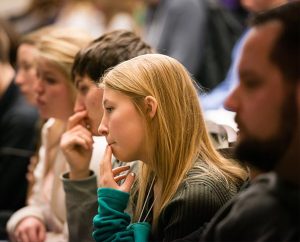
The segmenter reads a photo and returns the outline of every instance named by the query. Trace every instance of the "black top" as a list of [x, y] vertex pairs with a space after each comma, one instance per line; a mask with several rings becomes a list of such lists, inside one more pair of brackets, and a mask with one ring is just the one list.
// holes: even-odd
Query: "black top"
[[4, 94], [0, 98], [0, 197], [0, 211], [7, 210], [14, 211], [24, 206], [27, 192], [27, 186], [26, 175], [28, 163], [36, 148], [37, 133], [37, 128], [38, 114], [36, 109], [28, 104], [20, 92], [18, 87], [12, 81]]
[[270, 173], [259, 176], [248, 189], [242, 192], [223, 207], [216, 215], [203, 232], [201, 228], [183, 239], [177, 240], [177, 242], [188, 241], [207, 241], [211, 242], [216, 241], [220, 242], [224, 241], [237, 242], [244, 241], [242, 242], [267, 241], [300, 241], [300, 187], [294, 185], [282, 180], [274, 173]]
[[[180, 238], [188, 234], [209, 222], [216, 212], [239, 191], [239, 184], [235, 184], [231, 182], [226, 183], [225, 179], [218, 174], [208, 166], [205, 162], [198, 160], [193, 167], [188, 173], [187, 176], [179, 187], [174, 196], [162, 211], [159, 217], [157, 229], [152, 235], [151, 241], [171, 241], [177, 238]], [[204, 170], [208, 170], [210, 172], [204, 172]]]

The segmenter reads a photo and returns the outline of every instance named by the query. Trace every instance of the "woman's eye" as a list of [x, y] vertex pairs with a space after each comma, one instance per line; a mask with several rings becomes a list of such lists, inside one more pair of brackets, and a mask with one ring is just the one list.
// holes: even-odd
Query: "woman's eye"
[[57, 81], [53, 78], [51, 77], [46, 77], [44, 78], [47, 83], [51, 84], [55, 84], [56, 82]]
[[30, 64], [26, 63], [22, 65], [23, 69], [27, 71], [31, 69], [32, 67], [32, 65]]
[[17, 65], [17, 69], [19, 70], [23, 70], [27, 71], [31, 69], [33, 66], [33, 64], [28, 62], [22, 61], [18, 61]]
[[111, 113], [113, 110], [113, 108], [111, 107], [106, 107], [105, 110], [109, 113]]

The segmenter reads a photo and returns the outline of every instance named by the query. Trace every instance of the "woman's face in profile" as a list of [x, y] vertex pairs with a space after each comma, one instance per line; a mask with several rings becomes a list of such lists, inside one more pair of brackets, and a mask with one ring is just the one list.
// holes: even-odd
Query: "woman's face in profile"
[[145, 161], [147, 148], [145, 147], [146, 127], [145, 120], [138, 111], [130, 98], [120, 92], [108, 88], [104, 88], [103, 99], [104, 114], [98, 130], [100, 135], [105, 136], [108, 144], [111, 146], [114, 156], [121, 161], [128, 162], [136, 160], [140, 160]]
[[18, 65], [16, 77], [15, 81], [18, 86], [19, 86], [21, 91], [29, 103], [35, 106], [37, 105], [36, 100], [37, 95], [36, 97], [35, 87], [37, 80], [36, 67], [35, 62], [37, 50], [36, 49], [33, 45], [27, 44], [21, 44], [17, 52], [17, 65]]
[[74, 94], [72, 90], [71, 82], [63, 72], [54, 64], [40, 57], [37, 61], [37, 73], [38, 79], [37, 84], [35, 90], [37, 94], [37, 103], [40, 114], [43, 118], [49, 118], [51, 117], [64, 120], [67, 120], [69, 116], [73, 113], [74, 99]]

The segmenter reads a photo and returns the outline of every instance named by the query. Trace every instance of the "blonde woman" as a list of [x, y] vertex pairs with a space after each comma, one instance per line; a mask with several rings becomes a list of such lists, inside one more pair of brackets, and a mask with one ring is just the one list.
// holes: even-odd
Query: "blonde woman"
[[[47, 26], [49, 27], [44, 27], [25, 35], [22, 37], [17, 50], [17, 70], [15, 79], [15, 83], [19, 86], [20, 90], [28, 102], [33, 106], [37, 107], [37, 94], [35, 90], [35, 86], [37, 82], [36, 59], [38, 53], [37, 46], [40, 38], [49, 33], [53, 30], [55, 31], [55, 27], [51, 26]], [[38, 140], [35, 154], [30, 158], [30, 163], [28, 166], [28, 171], [26, 175], [28, 182], [28, 195], [30, 195], [34, 181], [33, 172], [37, 164], [38, 160], [38, 151], [40, 144], [40, 135], [42, 126], [45, 122], [45, 119], [40, 118], [36, 125]]]
[[37, 57], [37, 71], [38, 79], [35, 88], [37, 95], [37, 104], [41, 117], [48, 120], [43, 127], [42, 132], [42, 145], [39, 151], [39, 162], [34, 173], [36, 181], [33, 188], [33, 192], [29, 199], [28, 205], [15, 213], [10, 219], [7, 225], [7, 228], [12, 240], [24, 242], [33, 241], [51, 241], [55, 242], [64, 241], [68, 241], [67, 234], [65, 203], [64, 202], [64, 194], [60, 177], [61, 173], [67, 171], [67, 164], [59, 147], [60, 138], [65, 129], [65, 125], [69, 117], [72, 115], [75, 98], [75, 89], [72, 84], [71, 77], [71, 69], [76, 53], [90, 41], [90, 37], [79, 31], [71, 29], [56, 29], [41, 38], [37, 46], [38, 50]]
[[18, 47], [17, 52], [17, 67], [18, 65], [15, 81], [18, 86], [19, 86], [22, 93], [25, 97], [28, 102], [34, 106], [37, 106], [37, 102], [36, 98], [37, 94], [34, 89], [34, 87], [37, 81], [36, 64], [36, 58], [38, 53], [37, 48], [38, 43], [40, 38], [50, 33], [52, 30], [55, 31], [55, 27], [49, 26], [37, 30], [23, 36]]
[[[231, 161], [223, 158], [214, 148], [209, 138], [197, 97], [197, 93], [193, 81], [184, 67], [173, 58], [157, 54], [149, 54], [134, 58], [118, 65], [103, 77], [101, 86], [104, 90], [103, 98], [104, 114], [99, 129], [100, 134], [106, 136], [108, 144], [105, 155], [100, 166], [100, 179], [101, 187], [98, 191], [99, 212], [94, 219], [95, 230], [93, 234], [96, 241], [144, 241], [169, 241], [184, 236], [210, 220], [217, 210], [237, 192], [247, 175], [244, 169]], [[135, 179], [134, 173], [122, 174], [130, 168], [124, 167], [111, 170], [111, 158], [112, 154], [118, 159], [125, 162], [140, 160], [140, 168]], [[131, 191], [134, 212], [133, 219], [124, 213], [129, 197]], [[124, 179], [124, 183], [119, 186], [119, 181]]]

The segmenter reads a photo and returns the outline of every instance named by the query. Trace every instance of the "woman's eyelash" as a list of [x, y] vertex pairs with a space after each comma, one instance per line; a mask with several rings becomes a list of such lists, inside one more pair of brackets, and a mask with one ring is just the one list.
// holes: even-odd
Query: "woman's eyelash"
[[111, 107], [105, 107], [105, 108], [108, 113], [112, 112], [113, 108]]

